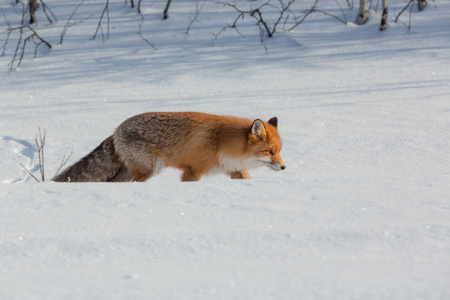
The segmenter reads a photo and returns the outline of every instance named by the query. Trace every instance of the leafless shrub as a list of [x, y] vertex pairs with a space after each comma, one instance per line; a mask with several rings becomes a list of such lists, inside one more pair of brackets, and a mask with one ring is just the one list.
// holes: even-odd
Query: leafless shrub
[[43, 44], [47, 46], [50, 50], [52, 48], [51, 44], [42, 38], [31, 26], [27, 25], [23, 25], [18, 27], [10, 27], [6, 30], [0, 34], [6, 34], [6, 39], [3, 46], [3, 50], [0, 56], [1, 57], [5, 56], [6, 49], [12, 33], [17, 32], [19, 34], [13, 56], [8, 66], [9, 71], [11, 72], [16, 64], [16, 67], [20, 67], [23, 58], [27, 47], [27, 44], [32, 42], [35, 46], [34, 53], [34, 57], [36, 57], [39, 46]]
[[74, 15], [78, 9], [84, 2], [86, 0], [82, 0], [75, 8], [68, 19], [61, 33], [60, 38], [60, 44], [64, 43], [63, 42], [63, 40], [69, 28], [70, 28], [85, 21], [86, 20], [92, 17], [92, 15], [81, 20], [72, 22], [72, 19]]
[[[52, 21], [56, 22], [58, 21], [55, 15], [52, 11], [49, 6], [47, 6], [43, 0], [39, 0], [39, 1], [41, 4], [43, 11], [46, 16], [49, 23], [51, 24], [54, 22]], [[48, 9], [48, 13], [47, 11]], [[53, 18], [53, 21], [52, 20]]]
[[[41, 130], [39, 127], [39, 140], [37, 134], [35, 138], [35, 143], [38, 154], [40, 177], [41, 177], [41, 181], [37, 178], [22, 164], [20, 164], [29, 175], [38, 182], [44, 182], [45, 180], [45, 154], [44, 156], [46, 133], [44, 128], [43, 136]], [[66, 158], [65, 154], [63, 157], [59, 167], [56, 173], [53, 177], [54, 179], [58, 174], [59, 172], [68, 161], [70, 158], [72, 153]]]
[[144, 20], [145, 20], [143, 16], [141, 14], [142, 19], [140, 23], [139, 22], [138, 27], [139, 29], [137, 33], [141, 38], [142, 40], [155, 50], [157, 50], [157, 49], [154, 44], [149, 41], [148, 39], [143, 36], [142, 31], [142, 27]]
[[[395, 21], [396, 23], [399, 22], [405, 25], [408, 29], [409, 30], [411, 30], [412, 22], [412, 11], [414, 6], [414, 2], [416, 2], [416, 0], [410, 0], [396, 16]], [[409, 14], [408, 23], [407, 25], [400, 20], [401, 15], [405, 12], [409, 7]], [[425, 0], [417, 0], [418, 6], [419, 11], [422, 11], [427, 5], [427, 1]]]
[[[236, 3], [222, 2], [218, 1], [217, 3], [234, 9], [238, 13], [233, 23], [225, 27], [221, 31], [218, 35], [230, 28], [237, 30], [237, 25], [238, 21], [243, 20], [245, 16], [249, 16], [253, 18], [257, 21], [255, 25], [260, 29], [260, 32], [265, 32], [268, 37], [272, 37], [275, 33], [280, 22], [284, 19], [289, 18], [289, 14], [293, 12], [290, 9], [290, 7], [296, 0], [290, 0], [286, 3], [281, 0], [276, 1], [280, 5], [276, 7], [273, 3], [273, 0], [269, 0], [256, 8], [244, 9], [239, 8]], [[263, 9], [267, 7], [275, 8], [279, 10], [279, 14], [277, 19], [270, 24], [263, 13]]]
[[187, 28], [185, 33], [188, 35], [191, 28], [193, 24], [193, 23], [198, 22], [197, 20], [200, 12], [204, 6], [206, 2], [206, 0], [203, 0], [201, 4], [200, 5], [200, 0], [197, 0], [196, 5], [196, 10], [193, 18], [191, 20], [191, 16], [189, 16], [189, 20]]
[[[106, 0], [105, 6], [99, 19], [99, 21], [96, 30], [94, 34], [91, 38], [91, 40], [95, 40], [99, 31], [101, 31], [102, 39], [104, 43], [107, 38], [108, 40], [109, 38], [109, 24], [110, 20], [109, 15], [109, 0]], [[104, 35], [102, 23], [103, 23], [103, 19], [105, 15], [106, 12], [106, 18], [107, 18], [106, 22], [107, 22], [106, 38], [105, 40], [105, 35]]]
[[[27, 12], [29, 9], [28, 4], [26, 4], [22, 1], [20, 0], [16, 0], [16, 4], [14, 7], [15, 12], [21, 15], [21, 19], [20, 24], [23, 25], [25, 24], [25, 21], [27, 17]], [[5, 18], [5, 20], [7, 19], [2, 7], [2, 12]], [[7, 21], [7, 24], [9, 28], [9, 21]]]
[[52, 182], [57, 175], [58, 175], [62, 168], [66, 165], [70, 158], [72, 154], [72, 151], [66, 158], [66, 154], [65, 156], [64, 154], [59, 167], [57, 170], [57, 171], [53, 177], [52, 180]]
[[[294, 29], [304, 22], [304, 21], [311, 13], [320, 13], [334, 18], [347, 25], [347, 21], [344, 13], [341, 7], [337, 1], [336, 2], [344, 16], [344, 19], [322, 10], [317, 7], [319, 0], [315, 0], [311, 8], [298, 12], [292, 8], [296, 0], [267, 0], [267, 1], [255, 8], [244, 9], [240, 8], [237, 4], [228, 2], [215, 2], [218, 4], [234, 9], [237, 13], [232, 23], [224, 27], [217, 33], [213, 35], [216, 40], [221, 34], [230, 29], [234, 30], [243, 37], [245, 36], [238, 30], [238, 23], [246, 17], [250, 17], [256, 20], [255, 24], [258, 28], [260, 33], [260, 41], [267, 51], [265, 43], [265, 37], [272, 38], [280, 27], [284, 30], [290, 31]], [[271, 18], [269, 13], [273, 13], [274, 10], [276, 10], [275, 18]], [[288, 29], [288, 23], [290, 27]]]
[[343, 10], [339, 3], [335, 1], [343, 15], [343, 19], [337, 16], [320, 9], [317, 6], [319, 0], [316, 0], [309, 10], [307, 9], [303, 11], [303, 15], [300, 19], [296, 18], [295, 23], [292, 27], [287, 30], [290, 31], [301, 25], [308, 16], [313, 13], [319, 13], [333, 18], [337, 20], [345, 25], [347, 25], [347, 19]]

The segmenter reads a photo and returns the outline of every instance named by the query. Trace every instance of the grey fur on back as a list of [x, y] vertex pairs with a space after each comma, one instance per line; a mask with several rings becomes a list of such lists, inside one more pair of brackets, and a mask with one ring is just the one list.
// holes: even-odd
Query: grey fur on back
[[123, 166], [115, 150], [114, 141], [112, 135], [104, 140], [101, 144], [90, 153], [68, 168], [54, 178], [53, 181], [58, 182], [91, 182], [106, 181], [113, 177]]

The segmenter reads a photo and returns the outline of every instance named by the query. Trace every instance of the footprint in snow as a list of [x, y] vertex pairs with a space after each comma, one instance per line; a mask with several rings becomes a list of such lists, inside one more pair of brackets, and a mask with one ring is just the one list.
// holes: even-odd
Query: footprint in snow
[[9, 136], [0, 136], [0, 159], [2, 162], [2, 167], [0, 171], [0, 182], [5, 183], [15, 183], [28, 181], [30, 177], [20, 164], [22, 164], [32, 173], [40, 169], [37, 163], [33, 163], [37, 151], [35, 146], [28, 141], [19, 139]]

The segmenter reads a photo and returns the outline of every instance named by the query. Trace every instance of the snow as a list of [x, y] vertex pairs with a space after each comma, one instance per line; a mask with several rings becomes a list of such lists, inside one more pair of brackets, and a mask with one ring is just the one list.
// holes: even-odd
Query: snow
[[[432, 1], [424, 11], [413, 10], [411, 32], [403, 24], [392, 21], [404, 3], [392, 4], [387, 31], [378, 32], [380, 12], [372, 11], [365, 26], [354, 25], [357, 9], [349, 10], [344, 1], [341, 5], [348, 21], [347, 26], [324, 14], [312, 14], [294, 31], [279, 30], [261, 46], [259, 31], [250, 17], [237, 24], [244, 38], [230, 28], [216, 39], [212, 37], [235, 18], [234, 10], [207, 1], [186, 36], [186, 28], [195, 14], [196, 1], [173, 2], [167, 20], [161, 19], [165, 1], [143, 2], [142, 35], [156, 46], [156, 51], [137, 35], [142, 17], [122, 1], [110, 2], [110, 39], [103, 41], [101, 35], [90, 42], [105, 2], [99, 0], [81, 5], [73, 20], [87, 19], [69, 29], [61, 45], [60, 34], [78, 1], [52, 1], [48, 4], [60, 21], [49, 25], [40, 9], [36, 30], [54, 46], [49, 50], [41, 45], [34, 59], [32, 47], [27, 52], [20, 67], [7, 72], [15, 45], [12, 38], [0, 63], [0, 161], [0, 299], [446, 299], [450, 297], [450, 59], [449, 18], [450, 2]], [[38, 157], [34, 139], [39, 127], [46, 130], [45, 162], [47, 179], [54, 175], [63, 157], [73, 151], [69, 163], [73, 163], [93, 149], [126, 118], [147, 111], [196, 111], [265, 119], [277, 116], [283, 145], [281, 155], [288, 169], [277, 173], [269, 169], [251, 170], [252, 180], [230, 180], [224, 176], [211, 176], [194, 183], [180, 183], [180, 171], [168, 169], [145, 183], [104, 183], [64, 184], [33, 181], [20, 164], [39, 177]], [[0, 5], [15, 27], [20, 19], [11, 0]], [[344, 17], [335, 1], [320, 1], [322, 10]], [[311, 6], [301, 1], [301, 11]], [[408, 23], [407, 11], [401, 21]]]

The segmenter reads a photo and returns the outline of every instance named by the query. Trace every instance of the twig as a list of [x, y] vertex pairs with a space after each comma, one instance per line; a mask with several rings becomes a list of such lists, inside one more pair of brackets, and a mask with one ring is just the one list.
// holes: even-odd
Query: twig
[[345, 13], [342, 7], [339, 3], [338, 0], [335, 0], [335, 2], [339, 8], [341, 12], [344, 17], [344, 20], [343, 20], [338, 17], [328, 13], [326, 15], [333, 17], [342, 22], [346, 25], [347, 25], [347, 18]]
[[238, 30], [237, 25], [238, 21], [244, 19], [244, 12], [238, 10], [236, 6], [236, 5], [228, 3], [219, 2], [215, 2], [218, 4], [221, 4], [225, 6], [229, 6], [235, 8], [235, 10], [239, 12], [238, 16], [235, 18], [233, 23], [231, 24], [229, 24], [221, 29], [218, 33], [214, 34], [215, 33], [210, 33], [214, 36], [214, 40], [218, 38], [220, 35], [229, 29], [234, 29], [241, 37], [245, 38], [245, 36]]
[[9, 29], [10, 26], [11, 28], [10, 21], [7, 17], [5, 12], [2, 7], [1, 9], [0, 7], [0, 11], [1, 11], [3, 16], [5, 20], [5, 22]]
[[288, 31], [291, 31], [297, 27], [304, 22], [305, 19], [312, 13], [316, 10], [317, 5], [319, 1], [320, 0], [316, 0], [311, 9], [306, 11], [304, 16], [291, 27]]
[[[40, 128], [38, 128], [39, 132], [39, 141], [37, 134], [35, 138], [35, 143], [38, 154], [39, 164], [39, 168], [41, 176], [42, 181], [43, 183], [45, 180], [45, 168], [44, 164], [45, 160], [45, 155], [44, 151], [46, 143], [45, 144], [46, 135], [45, 128], [43, 134], [43, 136]], [[53, 177], [52, 180], [58, 175], [60, 171], [66, 164], [69, 160], [72, 154], [72, 151], [68, 156], [64, 155], [62, 159], [59, 167], [56, 173]], [[41, 181], [34, 176], [21, 162], [20, 164], [25, 171], [33, 178], [38, 182], [41, 182]]]
[[196, 5], [196, 11], [193, 19], [190, 19], [190, 17], [189, 17], [189, 21], [185, 34], [188, 35], [191, 27], [192, 26], [194, 22], [198, 22], [197, 20], [200, 12], [205, 4], [206, 2], [206, 0], [203, 0], [203, 1], [200, 7], [199, 4], [200, 0], [197, 0]]
[[321, 13], [327, 16], [329, 16], [341, 22], [345, 25], [347, 25], [347, 20], [344, 20], [335, 15], [329, 13], [319, 9], [313, 9], [312, 12], [316, 12]]
[[349, 9], [352, 10], [354, 6], [353, 3], [353, 1], [350, 2], [350, 0], [346, 0], [347, 4]]
[[259, 26], [260, 32], [260, 43], [264, 48], [267, 54], [268, 50], [267, 45], [266, 45], [264, 37], [264, 30], [260, 27]]
[[395, 22], [397, 22], [399, 18], [402, 14], [414, 1], [415, 0], [410, 0], [406, 5], [400, 12], [396, 17]]
[[[237, 24], [239, 20], [243, 20], [246, 15], [247, 15], [253, 18], [257, 21], [255, 25], [259, 27], [260, 37], [261, 42], [265, 47], [264, 36], [264, 32], [269, 38], [274, 36], [278, 26], [284, 18], [285, 22], [283, 23], [286, 24], [287, 20], [290, 16], [290, 14], [293, 14], [289, 7], [296, 1], [294, 0], [289, 0], [286, 5], [282, 0], [278, 0], [278, 5], [272, 4], [272, 0], [269, 0], [254, 9], [252, 8], [245, 10], [238, 8], [236, 4], [225, 2], [215, 2], [232, 8], [239, 14], [235, 18], [233, 24], [229, 24], [225, 27], [218, 33], [214, 35], [216, 39], [218, 36], [229, 28], [237, 29]], [[266, 6], [277, 9], [279, 12], [277, 19], [270, 25], [263, 15], [263, 10]]]
[[63, 167], [64, 167], [69, 160], [73, 152], [72, 152], [68, 155], [67, 159], [65, 155], [63, 157], [60, 165], [58, 169], [52, 179], [53, 181], [54, 179], [59, 173], [62, 168]]
[[[396, 17], [394, 22], [396, 22], [397, 23], [400, 17], [407, 8], [411, 5], [411, 9], [412, 7], [413, 2], [414, 4], [414, 0], [410, 0], [406, 5], [400, 12]], [[411, 27], [411, 15], [410, 13], [410, 18], [408, 27], [409, 31]]]
[[86, 20], [92, 17], [92, 15], [83, 19], [82, 20], [71, 23], [70, 22], [78, 9], [84, 2], [86, 0], [82, 0], [76, 7], [71, 14], [66, 23], [61, 33], [60, 40], [60, 44], [64, 43], [63, 42], [63, 40], [69, 28], [70, 28], [76, 25], [77, 24], [81, 23]]
[[155, 50], [157, 50], [157, 49], [154, 45], [153, 43], [152, 43], [142, 35], [142, 27], [144, 20], [144, 18], [141, 14], [142, 19], [140, 23], [138, 25], [139, 29], [137, 33], [141, 38], [144, 42], [145, 42]]
[[42, 181], [45, 181], [45, 177], [44, 160], [44, 156], [45, 138], [46, 134], [44, 128], [44, 134], [42, 137], [41, 133], [41, 129], [39, 127], [39, 141], [38, 143], [37, 136], [36, 134], [35, 142], [37, 149], [38, 153], [39, 165]]
[[95, 40], [99, 30], [101, 30], [103, 42], [105, 42], [105, 40], [103, 32], [102, 22], [104, 17], [105, 12], [106, 12], [107, 18], [107, 37], [106, 39], [109, 39], [109, 0], [106, 0], [106, 3], [99, 20], [96, 30], [94, 34], [91, 38], [91, 40]]
[[33, 178], [38, 182], [41, 182], [25, 167], [21, 162], [20, 164], [25, 171]]
[[47, 19], [51, 25], [53, 23], [47, 12], [47, 8], [48, 9], [54, 20], [56, 22], [58, 21], [52, 10], [45, 4], [43, 0], [38, 0], [41, 2], [43, 10], [47, 18]]
[[[41, 44], [45, 44], [50, 50], [52, 48], [51, 44], [38, 35], [38, 34], [33, 28], [28, 25], [23, 25], [18, 27], [10, 27], [5, 31], [1, 33], [7, 33], [7, 37], [3, 47], [3, 50], [1, 56], [4, 56], [6, 49], [7, 44], [13, 31], [19, 31], [19, 36], [13, 56], [8, 66], [10, 73], [13, 69], [14, 65], [17, 61], [17, 67], [20, 67], [23, 58], [25, 53], [26, 46], [28, 41], [33, 41], [35, 48], [35, 58], [37, 54], [37, 50]], [[31, 32], [30, 36], [24, 37], [25, 33], [24, 30], [27, 29]], [[35, 40], [37, 38], [38, 42]]]
[[265, 28], [265, 30], [268, 36], [268, 37], [272, 37], [275, 32], [276, 25], [274, 25], [272, 29], [270, 28], [269, 27], [267, 23], [263, 18], [262, 14], [259, 8], [255, 10], [251, 12], [250, 11], [250, 16], [251, 16], [257, 20], [256, 26], [257, 24], [259, 28], [260, 26], [260, 33], [265, 31], [264, 30]]

